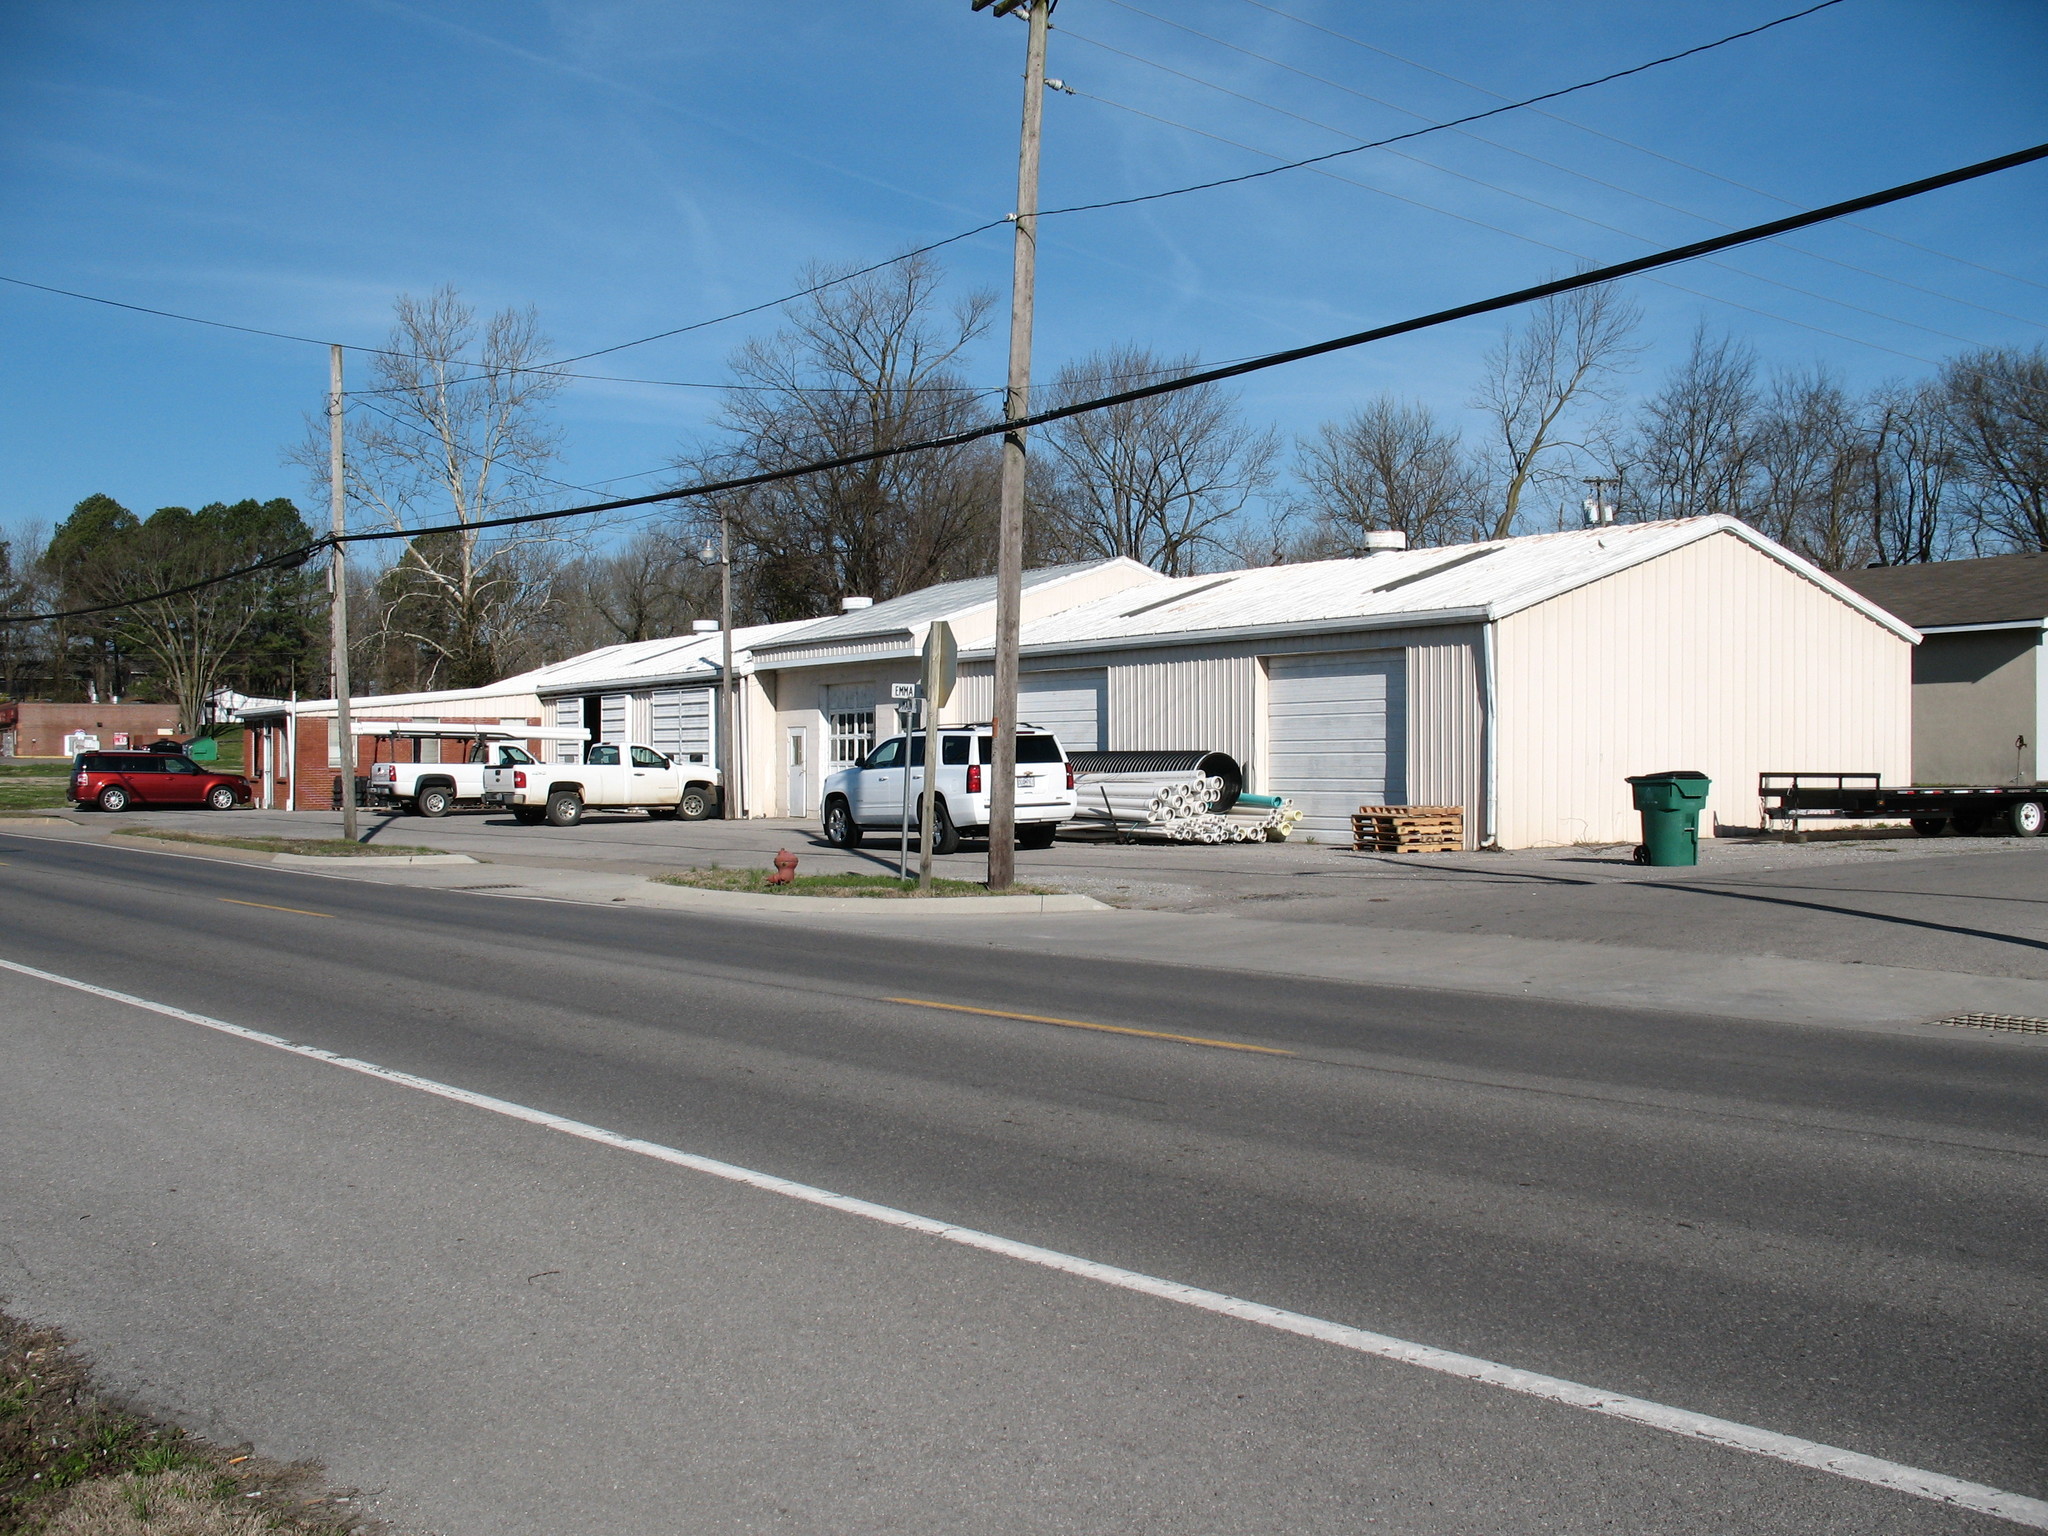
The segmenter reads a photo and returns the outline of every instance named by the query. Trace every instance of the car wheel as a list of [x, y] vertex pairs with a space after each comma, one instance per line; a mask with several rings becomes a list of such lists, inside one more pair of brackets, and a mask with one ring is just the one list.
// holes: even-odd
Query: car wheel
[[1028, 850], [1043, 850], [1052, 847], [1058, 830], [1058, 823], [1040, 823], [1021, 826], [1016, 829], [1016, 840], [1019, 847]]
[[1910, 826], [1919, 835], [1929, 837], [1941, 836], [1947, 828], [1948, 822], [1946, 818], [1936, 817], [1920, 817], [1911, 819]]
[[2048, 808], [2039, 800], [2023, 800], [2014, 805], [2009, 811], [2006, 819], [2012, 835], [2024, 838], [2031, 838], [2041, 834], [2044, 822], [2048, 822]]
[[514, 807], [511, 812], [516, 822], [523, 825], [539, 825], [546, 819], [546, 812], [540, 808], [528, 807]]
[[230, 811], [235, 808], [237, 801], [233, 790], [224, 784], [210, 790], [206, 797], [206, 803], [210, 809], [217, 811]]
[[554, 827], [567, 827], [577, 825], [583, 817], [584, 805], [579, 795], [572, 791], [560, 791], [549, 796], [545, 811], [545, 820]]
[[131, 797], [125, 789], [115, 786], [108, 786], [99, 793], [96, 802], [100, 810], [111, 813], [118, 813], [126, 810], [131, 802]]
[[709, 792], [703, 785], [692, 785], [684, 790], [675, 812], [682, 819], [688, 821], [699, 821], [707, 818], [711, 815], [712, 801]]
[[848, 850], [860, 848], [862, 841], [862, 830], [851, 816], [848, 804], [844, 799], [836, 796], [827, 802], [823, 817], [824, 832], [827, 842], [833, 847]]
[[447, 789], [431, 788], [419, 792], [414, 799], [414, 808], [419, 815], [429, 818], [439, 818], [447, 816], [453, 808], [454, 802], [452, 794]]
[[961, 845], [961, 837], [943, 801], [937, 801], [934, 810], [932, 845], [935, 854], [949, 855], [957, 852]]

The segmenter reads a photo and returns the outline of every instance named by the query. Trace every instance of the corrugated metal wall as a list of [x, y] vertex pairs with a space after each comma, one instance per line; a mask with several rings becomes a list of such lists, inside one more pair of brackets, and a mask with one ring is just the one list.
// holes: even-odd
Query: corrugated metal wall
[[1479, 652], [1481, 626], [1459, 625], [1414, 631], [1406, 646], [1408, 673], [1408, 801], [1413, 804], [1462, 806], [1467, 848], [1478, 846], [1483, 774]]
[[1108, 747], [1116, 750], [1205, 749], [1226, 752], [1248, 766], [1255, 764], [1261, 741], [1259, 666], [1256, 647], [1248, 642], [1238, 646], [1135, 649], [1109, 655]]
[[1669, 769], [1697, 769], [1715, 780], [1702, 828], [1759, 824], [1756, 778], [1760, 771], [1862, 771], [1904, 782], [1910, 774], [1910, 645], [1777, 561], [1724, 533], [1500, 621], [1498, 639], [1500, 840], [1509, 847], [1637, 841], [1640, 829], [1625, 776]]

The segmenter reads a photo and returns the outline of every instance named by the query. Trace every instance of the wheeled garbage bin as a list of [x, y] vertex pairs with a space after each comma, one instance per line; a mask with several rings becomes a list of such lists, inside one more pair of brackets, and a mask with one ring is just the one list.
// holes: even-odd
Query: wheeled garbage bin
[[1671, 771], [1628, 777], [1633, 790], [1634, 806], [1642, 816], [1643, 842], [1634, 851], [1635, 862], [1655, 866], [1692, 866], [1698, 863], [1698, 823], [1712, 783], [1706, 775], [1690, 771]]

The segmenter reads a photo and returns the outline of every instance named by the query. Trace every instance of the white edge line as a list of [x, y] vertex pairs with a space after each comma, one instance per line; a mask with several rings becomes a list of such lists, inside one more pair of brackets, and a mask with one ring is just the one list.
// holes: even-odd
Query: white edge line
[[633, 1137], [100, 986], [0, 958], [0, 968], [572, 1136], [749, 1187], [1088, 1280], [1351, 1350], [1887, 1489], [2048, 1531], [2048, 1502], [1847, 1450], [1441, 1349], [1109, 1265], [826, 1190]]

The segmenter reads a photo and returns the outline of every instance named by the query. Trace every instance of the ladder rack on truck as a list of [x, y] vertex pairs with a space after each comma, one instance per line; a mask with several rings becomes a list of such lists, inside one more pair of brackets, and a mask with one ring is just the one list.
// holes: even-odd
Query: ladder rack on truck
[[1786, 826], [1796, 837], [1801, 821], [1904, 819], [1921, 835], [1938, 836], [1952, 827], [1959, 835], [2037, 836], [2048, 823], [2048, 785], [1970, 786], [1887, 786], [1878, 773], [1767, 772], [1759, 774], [1759, 795], [1766, 826]]

